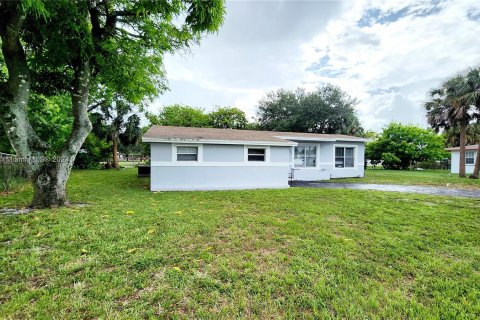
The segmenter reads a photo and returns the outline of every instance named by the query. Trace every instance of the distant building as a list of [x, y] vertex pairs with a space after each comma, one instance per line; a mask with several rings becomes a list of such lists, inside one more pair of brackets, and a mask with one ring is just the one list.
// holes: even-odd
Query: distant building
[[[473, 173], [476, 158], [476, 154], [478, 149], [478, 145], [470, 145], [466, 146], [465, 157], [465, 163], [466, 173], [469, 174]], [[454, 148], [445, 149], [451, 152], [451, 173], [459, 173], [460, 161], [460, 150], [459, 146]]]

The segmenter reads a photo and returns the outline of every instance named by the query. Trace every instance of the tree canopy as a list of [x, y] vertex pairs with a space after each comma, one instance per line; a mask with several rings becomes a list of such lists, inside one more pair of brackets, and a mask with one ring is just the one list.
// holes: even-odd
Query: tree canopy
[[[460, 146], [460, 129], [458, 125], [454, 125], [448, 129], [443, 132], [445, 136], [446, 140], [446, 147], [456, 147]], [[465, 140], [467, 145], [472, 145], [477, 144], [480, 140], [480, 123], [472, 123], [467, 127], [466, 132]]]
[[[51, 96], [39, 95], [33, 94], [31, 97], [28, 110], [28, 118], [37, 135], [49, 146], [48, 151], [51, 155], [57, 153], [63, 146], [64, 141], [66, 141], [70, 133], [73, 121], [73, 116], [71, 113], [71, 101], [68, 95], [62, 94]], [[11, 145], [5, 130], [0, 130], [0, 152], [11, 153], [16, 153]]]
[[93, 0], [80, 1], [60, 0], [54, 1], [23, 0], [19, 1], [0, 1], [0, 38], [1, 42], [0, 71], [0, 121], [14, 150], [20, 157], [41, 158], [53, 156], [51, 147], [41, 136], [40, 129], [35, 127], [28, 115], [32, 104], [32, 94], [50, 97], [61, 95], [69, 96], [71, 105], [70, 112], [72, 122], [70, 132], [54, 155], [64, 161], [32, 161], [27, 168], [34, 187], [32, 206], [39, 207], [58, 206], [66, 203], [66, 183], [75, 158], [92, 127], [88, 114], [94, 108], [110, 101], [115, 94], [119, 94], [128, 102], [139, 104], [163, 92], [166, 87], [166, 79], [162, 61], [164, 54], [188, 49], [192, 45], [198, 43], [204, 33], [217, 31], [224, 20], [225, 5], [223, 0], [198, 1], [194, 0], [134, 0], [130, 1], [118, 0], [101, 1]]
[[367, 144], [366, 149], [366, 158], [375, 162], [383, 162], [383, 167], [390, 169], [407, 169], [416, 162], [431, 162], [444, 159], [447, 155], [444, 149], [444, 136], [436, 134], [434, 131], [420, 128], [412, 125], [404, 125], [393, 122], [383, 129], [382, 133], [378, 136], [376, 140]]
[[189, 127], [209, 127], [210, 125], [209, 118], [203, 109], [193, 107], [185, 105], [175, 104], [174, 105], [166, 106], [162, 108], [158, 114], [147, 113], [147, 117], [152, 125], [176, 126]]
[[209, 113], [202, 109], [185, 105], [175, 104], [173, 105], [163, 107], [158, 114], [147, 113], [147, 117], [152, 125], [176, 126], [191, 127], [205, 127], [231, 129], [243, 129], [247, 127], [248, 121], [245, 112], [235, 107], [219, 107]]
[[314, 133], [363, 135], [363, 129], [356, 114], [355, 107], [359, 102], [338, 87], [330, 84], [326, 84], [318, 88], [313, 92], [307, 92], [303, 89], [297, 89], [294, 91], [282, 89], [269, 93], [259, 102], [257, 115], [260, 127], [265, 130], [282, 131], [309, 132]]
[[247, 128], [248, 122], [245, 112], [237, 108], [233, 107], [220, 107], [215, 110], [209, 113], [209, 117], [212, 127], [217, 128], [243, 129]]

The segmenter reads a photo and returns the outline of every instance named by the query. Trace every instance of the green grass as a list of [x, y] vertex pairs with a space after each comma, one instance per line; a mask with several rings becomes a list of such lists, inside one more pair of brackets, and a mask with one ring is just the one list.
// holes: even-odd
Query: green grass
[[[28, 179], [23, 177], [11, 177], [8, 182], [8, 183], [6, 181], [2, 181], [0, 184], [0, 197], [2, 194], [6, 194], [14, 192], [19, 189], [28, 182]], [[7, 186], [7, 184], [8, 185], [8, 189]]]
[[[133, 169], [120, 171], [75, 171], [69, 181], [70, 199], [75, 202], [90, 203], [87, 207], [36, 211], [22, 216], [0, 216], [0, 319], [59, 319], [208, 318], [276, 318], [405, 319], [409, 318], [476, 319], [480, 317], [480, 200], [351, 190], [304, 189], [204, 192], [148, 192], [148, 179], [137, 179]], [[17, 193], [0, 198], [0, 207], [28, 205], [32, 188], [27, 187]]]
[[477, 179], [461, 178], [456, 174], [451, 174], [449, 170], [431, 170], [419, 171], [399, 170], [369, 169], [365, 171], [365, 177], [361, 178], [332, 179], [331, 182], [347, 182], [364, 183], [387, 184], [410, 185], [442, 186], [454, 188], [479, 189], [480, 191], [480, 180]]

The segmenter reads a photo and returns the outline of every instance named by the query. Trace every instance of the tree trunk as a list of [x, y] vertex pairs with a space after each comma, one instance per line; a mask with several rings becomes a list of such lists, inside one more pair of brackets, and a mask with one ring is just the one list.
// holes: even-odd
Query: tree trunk
[[8, 78], [6, 82], [0, 83], [0, 121], [3, 125], [10, 143], [19, 157], [36, 157], [43, 156], [47, 147], [45, 143], [41, 141], [33, 129], [29, 121], [27, 107], [30, 96], [30, 89], [31, 83], [29, 70], [25, 53], [20, 41], [20, 36], [21, 26], [25, 18], [19, 9], [20, 4], [14, 1], [2, 3], [3, 9], [1, 13], [0, 27], [1, 47], [3, 56], [8, 72]]
[[463, 122], [460, 123], [460, 156], [459, 173], [459, 177], [464, 178], [466, 177], [466, 158], [465, 160], [466, 154], [465, 156], [466, 148], [466, 135], [467, 123], [463, 121]]
[[476, 153], [475, 165], [474, 170], [472, 174], [469, 178], [472, 179], [479, 179], [480, 169], [480, 140], [478, 146]]
[[34, 188], [34, 196], [30, 207], [41, 208], [47, 208], [64, 206], [67, 202], [66, 191], [66, 186], [68, 175], [66, 166], [59, 165], [53, 162], [44, 163], [44, 164], [32, 174], [31, 180]]
[[113, 155], [112, 153], [113, 159], [113, 167], [117, 169], [119, 168], [118, 151], [118, 142], [116, 137], [114, 137], [113, 140]]
[[88, 106], [89, 86], [90, 70], [88, 62], [75, 62], [75, 78], [73, 90], [71, 94], [72, 100], [72, 112], [74, 116], [74, 121], [72, 131], [63, 148], [59, 157], [50, 161], [42, 163], [32, 176], [32, 183], [34, 187], [34, 197], [31, 206], [37, 208], [46, 208], [62, 206], [68, 203], [66, 189], [66, 185], [76, 156], [92, 127], [88, 114]]

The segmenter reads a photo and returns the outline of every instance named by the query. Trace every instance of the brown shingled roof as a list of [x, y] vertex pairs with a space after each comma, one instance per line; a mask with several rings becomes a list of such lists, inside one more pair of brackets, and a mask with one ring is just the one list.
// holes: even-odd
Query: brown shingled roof
[[275, 136], [296, 137], [310, 138], [315, 139], [315, 138], [324, 139], [331, 139], [340, 140], [345, 139], [349, 141], [357, 140], [360, 141], [365, 141], [366, 139], [364, 138], [346, 135], [336, 134], [323, 134], [313, 133], [291, 132], [278, 132], [266, 131]]
[[[466, 150], [477, 150], [479, 145], [468, 145], [467, 147], [466, 145]], [[459, 151], [460, 149], [460, 147], [453, 147], [451, 148], [447, 148], [444, 150], [451, 151]]]
[[[262, 142], [287, 143], [291, 142], [286, 138], [297, 137], [315, 139], [329, 139], [353, 141], [365, 141], [365, 139], [346, 135], [322, 134], [287, 132], [261, 131], [253, 130], [224, 129], [212, 128], [181, 127], [169, 126], [162, 126], [154, 125], [144, 134], [143, 139], [148, 140], [154, 139], [178, 141], [179, 140], [203, 140], [226, 141], [241, 141]], [[283, 136], [285, 138], [279, 138]]]

